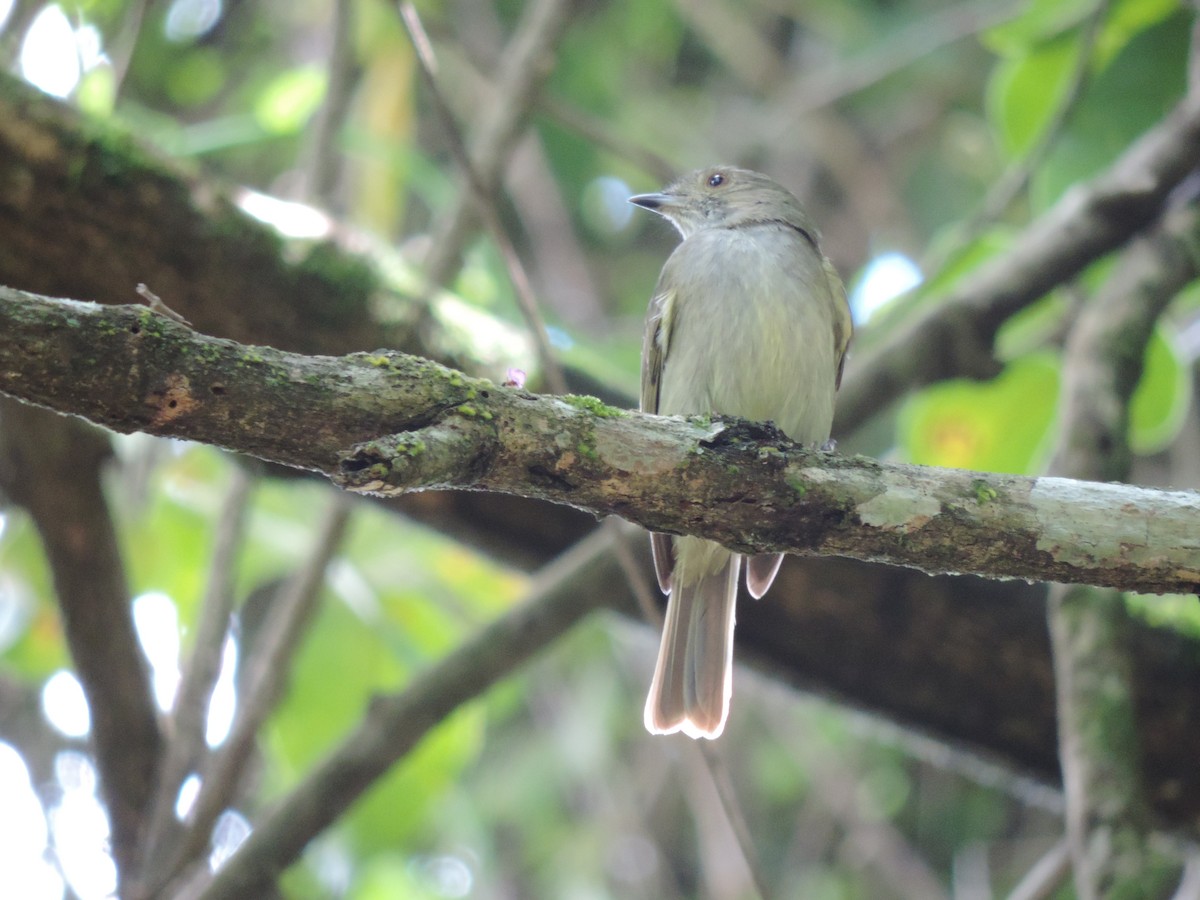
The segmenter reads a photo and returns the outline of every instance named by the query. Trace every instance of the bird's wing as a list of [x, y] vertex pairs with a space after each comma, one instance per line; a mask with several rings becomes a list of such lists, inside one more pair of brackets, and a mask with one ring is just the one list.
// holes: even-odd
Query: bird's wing
[[658, 413], [661, 380], [672, 331], [675, 294], [674, 289], [658, 290], [650, 303], [647, 315], [642, 356], [641, 399], [641, 408], [643, 412]]
[[[664, 290], [660, 281], [659, 288], [651, 301], [647, 314], [642, 357], [642, 371], [640, 404], [643, 412], [658, 413], [661, 379], [671, 337], [675, 304], [675, 291]], [[656, 575], [660, 588], [665, 594], [671, 592], [671, 575], [674, 564], [673, 544], [670, 535], [651, 533], [651, 543]]]
[[834, 266], [827, 257], [821, 255], [823, 268], [834, 303], [834, 326], [833, 333], [837, 365], [835, 389], [840, 387], [846, 354], [853, 330], [852, 319], [845, 288]]

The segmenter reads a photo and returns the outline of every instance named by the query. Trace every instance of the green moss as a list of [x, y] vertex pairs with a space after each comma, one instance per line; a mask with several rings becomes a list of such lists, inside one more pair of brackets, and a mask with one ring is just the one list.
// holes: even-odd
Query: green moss
[[807, 494], [808, 488], [803, 479], [797, 475], [788, 475], [785, 482], [796, 492], [798, 496], [803, 497]]
[[464, 417], [473, 417], [478, 415], [478, 411], [475, 407], [468, 404], [463, 404], [457, 407], [457, 412]]
[[620, 418], [627, 415], [626, 411], [605, 404], [597, 398], [591, 396], [567, 394], [561, 397], [562, 401], [576, 408], [590, 413], [601, 418]]
[[981, 506], [985, 505], [996, 500], [999, 496], [997, 491], [982, 479], [975, 479], [971, 485], [977, 504]]

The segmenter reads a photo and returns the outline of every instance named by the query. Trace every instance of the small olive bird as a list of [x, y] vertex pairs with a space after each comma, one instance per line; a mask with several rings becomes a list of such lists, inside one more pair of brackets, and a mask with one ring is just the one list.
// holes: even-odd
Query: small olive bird
[[[660, 192], [633, 196], [629, 201], [669, 219], [684, 238], [665, 263], [647, 313], [642, 362], [641, 410], [664, 415], [722, 414], [775, 423], [793, 440], [810, 445], [824, 445], [830, 435], [834, 406], [852, 326], [844, 288], [830, 261], [819, 250], [817, 231], [795, 196], [767, 176], [739, 167], [715, 166], [687, 174]], [[657, 582], [669, 599], [659, 655], [645, 711], [645, 726], [652, 733], [684, 732], [692, 737], [718, 738], [725, 726], [732, 687], [732, 657], [736, 594], [743, 557], [710, 540], [651, 534]], [[757, 599], [768, 590], [781, 564], [783, 554], [758, 554], [745, 558], [747, 589]]]

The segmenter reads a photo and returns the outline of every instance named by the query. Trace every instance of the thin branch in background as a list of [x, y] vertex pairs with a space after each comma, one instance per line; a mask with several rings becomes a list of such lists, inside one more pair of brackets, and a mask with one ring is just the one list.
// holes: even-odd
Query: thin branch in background
[[195, 860], [208, 844], [213, 824], [234, 797], [259, 730], [281, 695], [291, 671], [291, 663], [300, 640], [316, 609], [327, 566], [340, 545], [346, 529], [353, 499], [341, 494], [334, 494], [319, 529], [314, 546], [302, 565], [283, 585], [273, 603], [254, 645], [243, 657], [247, 662], [242, 678], [243, 690], [229, 735], [204, 767], [200, 791], [186, 819], [184, 836], [178, 847], [162, 857], [171, 863], [158, 873], [157, 883], [175, 876], [181, 868]]
[[18, 0], [11, 9], [3, 28], [0, 32], [0, 69], [7, 71], [15, 71], [22, 43], [31, 24], [44, 7], [44, 3], [39, 0]]
[[110, 61], [114, 82], [114, 98], [120, 98], [124, 87], [130, 63], [141, 33], [149, 0], [134, 0], [124, 6], [120, 26], [116, 34], [105, 42], [105, 54]]
[[600, 528], [542, 569], [535, 578], [524, 603], [498, 619], [418, 676], [400, 693], [376, 698], [356, 727], [317, 767], [272, 810], [198, 895], [184, 894], [180, 900], [241, 900], [259, 895], [259, 891], [295, 860], [310, 841], [339, 818], [387, 770], [410, 752], [427, 734], [457, 708], [480, 695], [558, 638], [593, 610], [602, 608], [612, 600], [606, 580], [615, 570], [611, 552], [615, 531]]
[[[614, 545], [615, 557], [622, 571], [640, 612], [651, 628], [661, 630], [664, 623], [664, 618], [656, 601], [656, 594], [646, 575], [646, 569], [639, 564], [626, 540], [617, 540]], [[613, 530], [616, 535], [626, 532], [636, 532], [644, 540], [646, 531], [617, 518], [611, 517], [604, 522], [604, 527]]]
[[[1141, 780], [1142, 764], [1134, 706], [1134, 683], [1125, 604], [1121, 592], [1076, 585], [1051, 584], [1047, 604], [1058, 703], [1059, 745], [1066, 803], [1067, 838], [1077, 893], [1082, 897], [1116, 896], [1131, 890], [1154, 897], [1179, 880], [1180, 863], [1156, 841], [1150, 822], [1150, 803]], [[1049, 472], [1056, 476], [1118, 480], [1127, 478], [1132, 456], [1128, 441], [1130, 399], [1142, 373], [1144, 353], [1158, 320], [1176, 294], [1198, 274], [1195, 234], [1200, 208], [1194, 205], [1172, 210], [1152, 234], [1131, 244], [1119, 258], [1116, 269], [1073, 324], [1064, 352], [1060, 439]]]
[[1070, 874], [1070, 856], [1066, 839], [1062, 839], [1043, 855], [1028, 871], [1008, 896], [1007, 900], [1045, 900], [1054, 895]]
[[1200, 853], [1193, 848], [1187, 859], [1183, 876], [1172, 900], [1200, 900]]
[[[498, 189], [502, 173], [523, 131], [530, 112], [553, 65], [557, 48], [576, 6], [576, 0], [535, 0], [524, 8], [521, 19], [511, 39], [500, 54], [500, 68], [490, 81], [496, 86], [480, 115], [474, 136], [470, 171], [477, 173], [486, 197]], [[460, 268], [463, 249], [476, 229], [477, 217], [475, 191], [466, 191], [459, 194], [450, 210], [441, 218], [434, 229], [433, 245], [427, 262], [427, 276], [433, 285], [447, 285]], [[425, 36], [425, 50], [430, 48]]]
[[538, 99], [538, 110], [554, 121], [584, 138], [590, 143], [607, 151], [617, 158], [633, 164], [660, 183], [666, 183], [674, 179], [679, 173], [679, 166], [659, 154], [651, 148], [633, 140], [627, 139], [615, 133], [612, 123], [596, 117], [549, 94], [543, 94]]
[[726, 820], [737, 841], [739, 851], [761, 900], [767, 900], [773, 896], [762, 869], [762, 865], [739, 798], [726, 765], [716, 747], [706, 741], [693, 742], [693, 748], [701, 758], [709, 774]]
[[938, 255], [921, 261], [921, 269], [926, 272], [937, 272], [962, 248], [977, 238], [984, 229], [1003, 215], [1021, 192], [1026, 189], [1034, 172], [1040, 167], [1057, 142], [1082, 98], [1088, 83], [1093, 56], [1100, 33], [1111, 6], [1111, 0], [1100, 0], [1082, 25], [1078, 51], [1064, 94], [1034, 145], [996, 180], [985, 197], [978, 211], [959, 226], [954, 240], [946, 242]]
[[413, 44], [421, 73], [431, 96], [435, 110], [445, 128], [452, 154], [466, 180], [478, 213], [501, 254], [527, 324], [533, 337], [540, 363], [552, 392], [562, 394], [567, 392], [565, 377], [555, 355], [529, 279], [512, 243], [505, 232], [494, 202], [493, 191], [484, 183], [471, 159], [465, 143], [436, 79], [436, 63], [431, 44], [414, 6], [407, 1], [400, 5], [401, 18]]
[[979, 0], [940, 10], [901, 30], [863, 56], [845, 60], [784, 83], [784, 89], [771, 103], [786, 113], [777, 132], [763, 139], [768, 144], [787, 141], [806, 116], [880, 83], [938, 50], [1000, 24], [1020, 14], [1023, 8], [1020, 3], [998, 4], [992, 0]]
[[1189, 90], [1193, 92], [1200, 91], [1200, 0], [1192, 0], [1191, 4], [1195, 17], [1193, 23], [1189, 50], [1188, 67], [1188, 80]]
[[[889, 888], [889, 895], [917, 900], [947, 900], [947, 893], [939, 877], [897, 826], [885, 816], [866, 815], [860, 801], [862, 777], [854, 762], [833, 748], [818, 745], [799, 760], [807, 765], [808, 804], [795, 817], [796, 848], [784, 860], [785, 872], [805, 865], [814, 857], [800, 852], [804, 845], [833, 846], [839, 839], [845, 848], [849, 866], [855, 870], [873, 870]], [[763, 721], [779, 745], [787, 747], [809, 747], [812, 739], [811, 729], [798, 719], [789, 701], [789, 707], [765, 711]], [[820, 835], [814, 841], [813, 830]]]
[[256, 479], [240, 465], [233, 464], [231, 482], [215, 526], [215, 540], [191, 654], [173, 705], [167, 744], [147, 825], [143, 833], [139, 876], [144, 880], [165, 846], [169, 846], [179, 826], [175, 816], [176, 801], [184, 780], [199, 764], [206, 751], [205, 732], [212, 693], [218, 679], [234, 605], [234, 582], [237, 569], [237, 557], [244, 540], [247, 515]]
[[0, 404], [0, 491], [25, 508], [37, 529], [51, 573], [70, 657], [91, 711], [90, 743], [111, 830], [111, 849], [120, 873], [133, 872], [142, 825], [152, 798], [153, 775], [161, 761], [162, 741], [147, 661], [138, 640], [130, 602], [130, 592], [118, 535], [102, 485], [103, 470], [112, 453], [110, 436], [82, 422], [6, 398]]
[[845, 375], [835, 416], [835, 433], [853, 431], [904, 393], [945, 377], [992, 377], [998, 368], [992, 352], [996, 329], [1013, 314], [1075, 276], [1096, 259], [1124, 243], [1159, 218], [1163, 204], [1177, 184], [1200, 164], [1200, 97], [1199, 93], [1186, 96], [1157, 124], [1130, 145], [1105, 171], [1066, 194], [1049, 210], [1023, 230], [1008, 249], [981, 264], [932, 303], [916, 311], [900, 306], [894, 315], [880, 314], [880, 323], [864, 331]]
[[721, 0], [674, 0], [680, 16], [733, 76], [751, 91], [762, 92], [780, 81], [786, 74], [784, 65], [777, 51], [761, 34], [744, 6], [737, 4], [729, 4]]
[[313, 123], [302, 163], [303, 182], [299, 190], [300, 199], [317, 205], [336, 214], [344, 212], [344, 204], [338, 194], [343, 170], [343, 156], [338, 152], [336, 144], [348, 117], [354, 92], [361, 71], [356, 55], [352, 29], [358, 4], [343, 2], [331, 4], [333, 20], [329, 58], [326, 68], [329, 78], [323, 101]]

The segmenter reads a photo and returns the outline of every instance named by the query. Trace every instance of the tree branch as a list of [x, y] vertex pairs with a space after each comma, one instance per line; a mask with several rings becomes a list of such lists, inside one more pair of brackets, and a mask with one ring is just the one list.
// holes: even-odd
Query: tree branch
[[667, 418], [613, 409], [589, 398], [545, 398], [464, 375], [424, 359], [396, 353], [356, 354], [341, 358], [309, 357], [207, 338], [141, 307], [98, 307], [0, 288], [0, 391], [118, 429], [200, 440], [325, 474], [352, 490], [384, 494], [447, 488], [496, 491], [571, 505], [598, 514], [616, 514], [652, 530], [703, 535], [740, 551], [840, 555], [937, 571], [1093, 584], [1150, 592], [1192, 592], [1200, 582], [1200, 539], [1194, 527], [1200, 494], [1046, 478], [1038, 479], [900, 465], [822, 455], [795, 445], [771, 426], [738, 421]]
[[1200, 164], [1200, 92], [1192, 92], [1161, 122], [1135, 142], [1105, 173], [1066, 193], [1056, 205], [1021, 233], [1012, 246], [960, 280], [935, 306], [893, 327], [873, 345], [866, 334], [851, 359], [839, 397], [835, 433], [842, 434], [854, 430], [879, 410], [908, 391], [944, 378], [960, 376], [989, 377], [998, 369], [991, 350], [997, 329], [1014, 313], [1082, 271], [1090, 263], [1125, 242], [1157, 218], [1171, 189]]
[[5, 401], [0, 412], [0, 486], [7, 495], [27, 509], [40, 534], [53, 577], [68, 646], [91, 713], [90, 739], [111, 824], [113, 854], [121, 872], [131, 871], [141, 827], [150, 802], [162, 744], [147, 663], [137, 639], [130, 604], [131, 599], [116, 532], [101, 486], [101, 470], [111, 451], [106, 436], [76, 420], [48, 416], [29, 407]]
[[439, 221], [434, 230], [433, 251], [426, 264], [428, 278], [435, 286], [448, 283], [461, 265], [461, 253], [476, 227], [476, 201], [473, 195], [481, 189], [486, 195], [494, 192], [540, 91], [554, 64], [554, 50], [569, 25], [575, 0], [538, 0], [527, 7], [517, 31], [503, 51], [504, 63], [495, 78], [494, 102], [489, 104], [472, 142], [471, 169], [477, 176], [479, 185], [460, 191], [454, 206]]
[[[138, 878], [142, 883], [153, 877], [152, 869], [165, 865], [161, 849], [174, 845], [180, 828], [174, 812], [182, 784], [206, 754], [206, 727], [212, 693], [219, 677], [224, 648], [234, 607], [236, 563], [245, 535], [246, 518], [255, 481], [242, 467], [234, 467], [233, 478], [215, 530], [216, 541], [191, 653], [173, 704], [168, 740], [141, 843]], [[135, 883], [130, 893], [135, 896], [143, 888]]]
[[[1120, 895], [1158, 896], [1179, 880], [1181, 865], [1155, 845], [1143, 783], [1127, 612], [1120, 592], [1075, 585], [1051, 585], [1047, 611], [1056, 676], [1060, 749], [1067, 805], [1067, 831], [1077, 893], [1084, 900]], [[1132, 244], [1121, 256], [1118, 268], [1076, 320], [1065, 347], [1062, 438], [1050, 470], [1063, 475], [1109, 479], [1127, 478], [1132, 456], [1128, 446], [1129, 402], [1141, 375], [1144, 352], [1158, 319], [1176, 293], [1194, 277], [1198, 257], [1182, 253], [1172, 233], [1190, 234], [1195, 229], [1196, 207], [1174, 210], [1158, 234]]]

